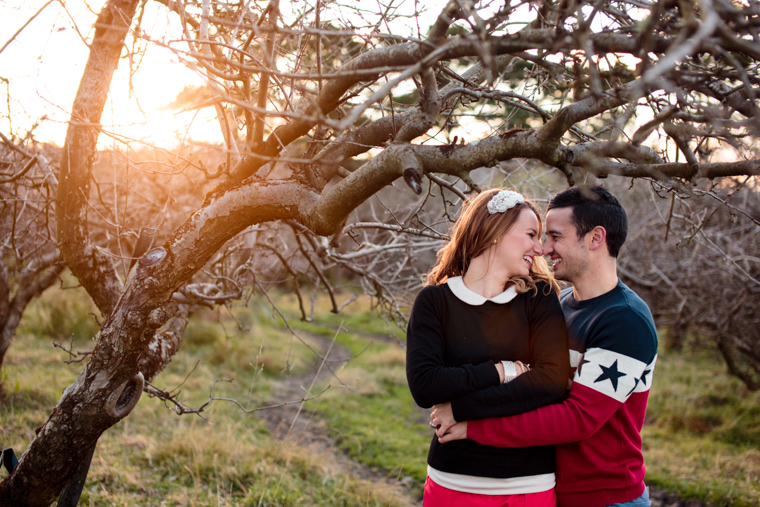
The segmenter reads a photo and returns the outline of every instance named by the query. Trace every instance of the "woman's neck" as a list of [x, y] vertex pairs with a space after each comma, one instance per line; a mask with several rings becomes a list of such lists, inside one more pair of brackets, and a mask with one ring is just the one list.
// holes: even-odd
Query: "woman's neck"
[[493, 266], [489, 266], [486, 256], [482, 255], [473, 259], [463, 277], [463, 282], [468, 289], [485, 298], [492, 298], [504, 292], [506, 284], [509, 278], [505, 273], [497, 273]]

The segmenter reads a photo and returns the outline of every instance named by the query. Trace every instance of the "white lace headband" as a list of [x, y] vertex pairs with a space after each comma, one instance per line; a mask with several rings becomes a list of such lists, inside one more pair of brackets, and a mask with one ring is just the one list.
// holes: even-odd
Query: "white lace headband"
[[487, 207], [489, 214], [502, 213], [514, 207], [519, 203], [524, 203], [524, 197], [520, 194], [514, 191], [508, 190], [502, 190], [493, 196], [487, 204]]

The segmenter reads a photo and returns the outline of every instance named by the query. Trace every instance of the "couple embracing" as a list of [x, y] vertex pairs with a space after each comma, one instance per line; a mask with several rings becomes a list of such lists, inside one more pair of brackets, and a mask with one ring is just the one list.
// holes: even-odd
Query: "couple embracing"
[[[407, 334], [407, 377], [414, 400], [422, 407], [434, 407], [430, 423], [436, 432], [430, 446], [423, 507], [468, 506], [533, 507], [648, 507], [641, 436], [657, 350], [657, 334], [651, 314], [646, 304], [617, 278], [616, 259], [627, 234], [627, 217], [619, 201], [602, 186], [572, 187], [551, 198], [546, 217], [546, 241], [541, 245], [542, 219], [536, 207], [516, 191], [492, 189], [466, 202], [452, 230], [450, 242], [438, 252], [438, 261], [428, 274], [427, 283], [414, 303]], [[561, 292], [555, 279], [567, 281], [573, 286]], [[555, 261], [551, 269], [543, 256]]]

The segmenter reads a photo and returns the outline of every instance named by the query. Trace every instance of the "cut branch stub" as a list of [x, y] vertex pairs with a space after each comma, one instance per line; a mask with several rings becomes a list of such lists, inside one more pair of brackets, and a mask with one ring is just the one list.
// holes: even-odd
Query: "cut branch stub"
[[157, 329], [164, 325], [167, 321], [179, 311], [179, 305], [171, 299], [168, 302], [152, 310], [148, 315], [148, 327], [152, 329]]
[[405, 151], [401, 158], [401, 162], [403, 169], [403, 178], [407, 185], [413, 190], [416, 195], [420, 195], [422, 191], [421, 179], [422, 165], [416, 156], [410, 151]]
[[137, 374], [128, 380], [119, 388], [114, 391], [108, 398], [105, 408], [106, 413], [115, 419], [119, 420], [129, 414], [136, 405], [140, 398], [144, 387], [144, 378], [142, 373], [138, 372]]
[[414, 192], [415, 194], [420, 195], [422, 191], [421, 180], [419, 173], [415, 169], [411, 168], [404, 169], [404, 180], [407, 184]]
[[163, 247], [159, 247], [152, 250], [147, 253], [141, 258], [139, 262], [142, 266], [146, 267], [150, 267], [155, 265], [159, 263], [165, 259], [167, 255], [167, 250]]

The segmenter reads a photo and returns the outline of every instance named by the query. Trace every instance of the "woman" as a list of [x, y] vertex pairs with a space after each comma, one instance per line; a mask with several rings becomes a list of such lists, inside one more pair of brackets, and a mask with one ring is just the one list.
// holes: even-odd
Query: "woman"
[[[428, 274], [427, 283], [415, 300], [407, 332], [407, 377], [414, 400], [424, 408], [451, 402], [438, 410], [449, 409], [456, 421], [513, 415], [563, 400], [569, 373], [566, 327], [558, 298], [558, 288], [541, 253], [541, 222], [536, 207], [514, 191], [495, 189], [480, 194], [465, 205], [452, 229], [451, 241], [438, 252], [438, 261]], [[441, 446], [434, 435], [428, 455], [428, 472], [423, 501], [424, 507], [451, 505], [555, 506], [554, 483], [554, 448], [550, 447], [512, 449], [489, 447], [466, 439]]]

